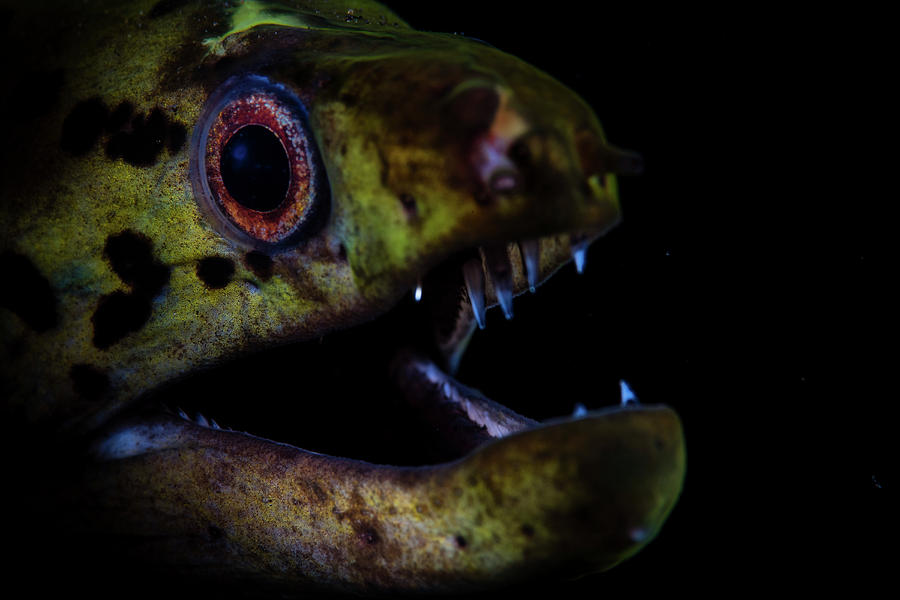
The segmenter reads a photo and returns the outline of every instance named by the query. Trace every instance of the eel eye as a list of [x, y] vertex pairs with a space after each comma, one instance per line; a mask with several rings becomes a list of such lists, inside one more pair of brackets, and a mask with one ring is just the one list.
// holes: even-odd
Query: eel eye
[[210, 97], [201, 115], [192, 140], [191, 178], [195, 196], [205, 211], [227, 236], [253, 246], [270, 246], [289, 242], [318, 222], [325, 204], [327, 184], [315, 144], [309, 130], [304, 109], [298, 98], [285, 87], [260, 76], [253, 75], [229, 79]]

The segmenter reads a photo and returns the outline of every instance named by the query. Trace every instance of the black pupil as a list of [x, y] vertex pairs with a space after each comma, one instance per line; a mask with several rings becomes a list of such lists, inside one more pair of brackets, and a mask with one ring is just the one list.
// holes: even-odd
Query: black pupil
[[222, 150], [220, 167], [223, 183], [228, 191], [236, 201], [246, 208], [258, 211], [269, 211], [278, 207], [285, 198], [290, 184], [290, 164], [285, 150], [279, 139], [271, 130], [259, 125], [248, 125], [237, 131], [227, 142]]

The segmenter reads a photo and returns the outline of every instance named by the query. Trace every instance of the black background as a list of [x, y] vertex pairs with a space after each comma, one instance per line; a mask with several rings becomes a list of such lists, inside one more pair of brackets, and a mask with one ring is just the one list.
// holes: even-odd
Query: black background
[[683, 418], [688, 448], [688, 470], [683, 496], [658, 538], [637, 556], [605, 574], [539, 589], [546, 594], [583, 597], [619, 592], [631, 595], [645, 592], [832, 589], [835, 583], [850, 582], [858, 593], [884, 585], [897, 523], [896, 434], [889, 407], [897, 396], [888, 382], [896, 360], [896, 268], [887, 268], [895, 246], [886, 210], [896, 197], [884, 183], [896, 154], [884, 140], [896, 132], [884, 81], [892, 44], [882, 30], [883, 14], [841, 11], [692, 10], [610, 6], [594, 2], [499, 3], [457, 1], [440, 10], [419, 2], [389, 2], [415, 28], [457, 32], [489, 42], [540, 67], [577, 91], [595, 108], [611, 143], [641, 152], [647, 168], [641, 177], [619, 180], [625, 221], [591, 247], [586, 274], [578, 278], [569, 267], [531, 297], [518, 298], [513, 323], [491, 310], [487, 330], [473, 340], [458, 378], [507, 403], [543, 417], [581, 402], [592, 408], [615, 402], [619, 378], [627, 380], [643, 402], [671, 404]]

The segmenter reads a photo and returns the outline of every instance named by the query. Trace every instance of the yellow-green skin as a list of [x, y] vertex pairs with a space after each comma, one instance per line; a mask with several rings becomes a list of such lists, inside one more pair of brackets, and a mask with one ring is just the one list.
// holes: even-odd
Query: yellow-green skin
[[[493, 47], [452, 35], [415, 32], [389, 10], [370, 1], [192, 3], [151, 1], [66, 3], [40, 8], [10, 5], [5, 43], [23, 58], [10, 67], [9, 81], [30, 81], [33, 74], [53, 74], [51, 105], [35, 119], [12, 120], [7, 132], [17, 145], [4, 149], [0, 252], [27, 260], [52, 290], [55, 324], [37, 331], [14, 309], [0, 308], [0, 361], [7, 415], [66, 438], [92, 434], [144, 393], [165, 382], [258, 348], [309, 339], [374, 318], [395, 304], [427, 270], [458, 250], [542, 236], [541, 278], [548, 276], [570, 256], [569, 232], [600, 233], [619, 219], [615, 178], [610, 172], [586, 172], [576, 144], [584, 135], [602, 145], [603, 135], [593, 111], [557, 81]], [[524, 432], [491, 444], [457, 463], [426, 469], [392, 469], [315, 455], [238, 434], [167, 421], [172, 443], [165, 449], [96, 464], [83, 491], [99, 511], [84, 522], [108, 532], [130, 534], [160, 530], [195, 541], [165, 549], [172, 564], [209, 556], [209, 571], [348, 590], [447, 590], [494, 585], [545, 572], [568, 574], [606, 569], [633, 553], [656, 533], [680, 493], [685, 454], [678, 419], [669, 409], [632, 409]], [[207, 219], [192, 191], [190, 176], [191, 133], [207, 99], [230, 75], [258, 73], [289, 87], [304, 102], [330, 185], [330, 211], [324, 227], [298, 244], [272, 251], [272, 275], [262, 278], [245, 261], [250, 245], [227, 238]], [[538, 166], [537, 185], [485, 200], [458, 131], [454, 101], [474, 86], [493, 89], [502, 100], [489, 132], [503, 140], [534, 132], [528, 147]], [[137, 165], [103, 150], [114, 132], [104, 130], [87, 150], [74, 152], [59, 143], [68, 115], [86, 99], [97, 99], [111, 110], [127, 101], [138, 116], [161, 110], [172, 128], [182, 127], [187, 141], [161, 148], [151, 160]], [[110, 237], [128, 231], [150, 241], [154, 261], [168, 269], [168, 280], [153, 298], [150, 316], [140, 327], [98, 348], [92, 318], [102, 297], [132, 289], [112, 268], [104, 250]], [[198, 262], [209, 257], [229, 258], [236, 268], [227, 286], [212, 289], [197, 277]], [[101, 374], [104, 385], [87, 396], [72, 377], [76, 366]], [[10, 86], [4, 105], [31, 114], [22, 86]], [[514, 265], [516, 292], [527, 288], [519, 265]], [[415, 198], [415, 213], [406, 210], [400, 196]], [[198, 549], [196, 537], [219, 531]]]

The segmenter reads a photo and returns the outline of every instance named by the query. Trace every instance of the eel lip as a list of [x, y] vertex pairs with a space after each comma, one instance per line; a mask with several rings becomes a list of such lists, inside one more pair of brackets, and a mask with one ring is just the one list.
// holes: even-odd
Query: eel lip
[[[669, 407], [625, 404], [547, 423], [519, 422], [515, 413], [502, 415], [508, 427], [455, 461], [424, 467], [394, 467], [329, 456], [168, 415], [117, 425], [93, 447], [97, 459], [88, 475], [83, 524], [131, 541], [114, 551], [127, 555], [139, 548], [141, 560], [176, 569], [193, 564], [202, 555], [216, 577], [259, 578], [261, 572], [276, 585], [320, 587], [358, 593], [414, 591], [456, 591], [501, 586], [542, 576], [575, 576], [608, 569], [637, 552], [655, 536], [679, 497], [685, 470], [685, 449], [680, 419]], [[414, 370], [399, 370], [406, 378], [428, 373], [427, 362], [413, 357], [403, 362]], [[444, 396], [471, 392], [448, 379], [432, 383]], [[487, 419], [499, 419], [486, 404]]]

